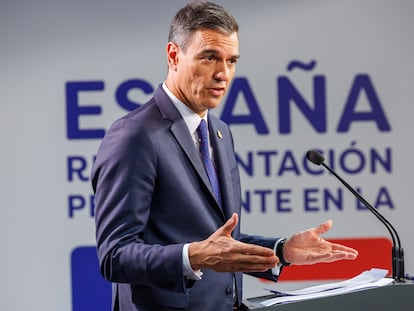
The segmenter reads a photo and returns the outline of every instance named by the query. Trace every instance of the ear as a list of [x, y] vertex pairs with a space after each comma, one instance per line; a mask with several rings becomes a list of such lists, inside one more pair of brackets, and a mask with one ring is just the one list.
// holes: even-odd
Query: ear
[[167, 60], [170, 70], [177, 71], [178, 57], [180, 49], [178, 45], [172, 42], [168, 42], [166, 49], [167, 55]]

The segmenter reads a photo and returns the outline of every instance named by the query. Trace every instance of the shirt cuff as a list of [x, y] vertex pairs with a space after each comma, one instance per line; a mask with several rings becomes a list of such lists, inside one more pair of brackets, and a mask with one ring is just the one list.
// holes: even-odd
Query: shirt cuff
[[190, 243], [186, 243], [183, 247], [182, 252], [183, 271], [183, 275], [189, 279], [192, 280], [201, 280], [203, 274], [201, 270], [194, 271], [192, 268], [190, 263], [188, 251]]
[[[276, 276], [279, 276], [281, 271], [281, 269], [283, 265], [280, 263], [278, 263], [277, 266], [271, 269], [272, 270], [272, 274]], [[277, 247], [279, 243], [279, 242], [283, 240], [283, 238], [278, 239], [275, 243], [274, 248], [275, 255], [276, 253]]]

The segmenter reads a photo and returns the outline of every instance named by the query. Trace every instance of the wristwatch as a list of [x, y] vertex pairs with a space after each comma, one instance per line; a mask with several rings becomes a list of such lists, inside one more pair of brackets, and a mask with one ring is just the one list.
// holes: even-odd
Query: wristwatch
[[277, 246], [276, 249], [276, 256], [279, 258], [280, 262], [283, 266], [288, 266], [292, 264], [288, 262], [287, 262], [284, 257], [283, 252], [284, 247], [286, 240], [286, 238], [284, 238], [279, 241]]

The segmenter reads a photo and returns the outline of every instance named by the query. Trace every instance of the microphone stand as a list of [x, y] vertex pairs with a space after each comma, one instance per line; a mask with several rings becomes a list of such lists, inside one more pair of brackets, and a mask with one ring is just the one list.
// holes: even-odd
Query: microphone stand
[[390, 234], [392, 239], [393, 244], [391, 256], [392, 256], [392, 277], [395, 282], [405, 282], [404, 259], [404, 253], [399, 236], [396, 230], [388, 220], [376, 209], [372, 206], [355, 190], [344, 180], [334, 171], [328, 166], [324, 162], [324, 158], [318, 151], [312, 150], [307, 152], [307, 159], [313, 163], [317, 165], [321, 165], [325, 168], [339, 180], [349, 191], [371, 211], [386, 227]]

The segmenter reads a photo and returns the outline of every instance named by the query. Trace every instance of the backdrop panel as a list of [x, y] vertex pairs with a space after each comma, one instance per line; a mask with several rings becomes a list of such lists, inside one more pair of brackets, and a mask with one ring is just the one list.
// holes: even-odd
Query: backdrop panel
[[[389, 260], [376, 261], [375, 256], [386, 257], [386, 253], [365, 248], [374, 240], [389, 243], [386, 229], [328, 173], [306, 161], [304, 156], [307, 150], [315, 148], [323, 153], [328, 164], [354, 186], [398, 228], [406, 253], [406, 270], [413, 273], [412, 180], [414, 169], [410, 159], [414, 149], [411, 136], [414, 131], [412, 97], [414, 65], [412, 57], [413, 2], [408, 0], [290, 1], [224, 1], [217, 1], [228, 8], [240, 23], [241, 57], [234, 82], [220, 108], [213, 112], [229, 124], [234, 134], [243, 187], [243, 231], [265, 235], [288, 235], [331, 218], [335, 226], [326, 238], [358, 242], [364, 257], [355, 263], [341, 263], [343, 274], [334, 274], [338, 278], [349, 277], [368, 266], [372, 253], [372, 265], [390, 266]], [[0, 2], [0, 137], [1, 141], [0, 182], [1, 204], [0, 233], [2, 245], [0, 266], [1, 310], [78, 311], [94, 298], [80, 287], [79, 275], [99, 279], [92, 254], [94, 246], [93, 196], [89, 176], [95, 154], [103, 134], [113, 120], [145, 102], [166, 76], [165, 48], [169, 24], [174, 14], [187, 1], [132, 1], [87, 1], [17, 0]], [[333, 274], [314, 273], [318, 267], [306, 267], [308, 274], [290, 272], [276, 285], [245, 277], [245, 298], [266, 293], [263, 288], [288, 289], [327, 281]], [[108, 299], [108, 283], [102, 286], [102, 299]]]

